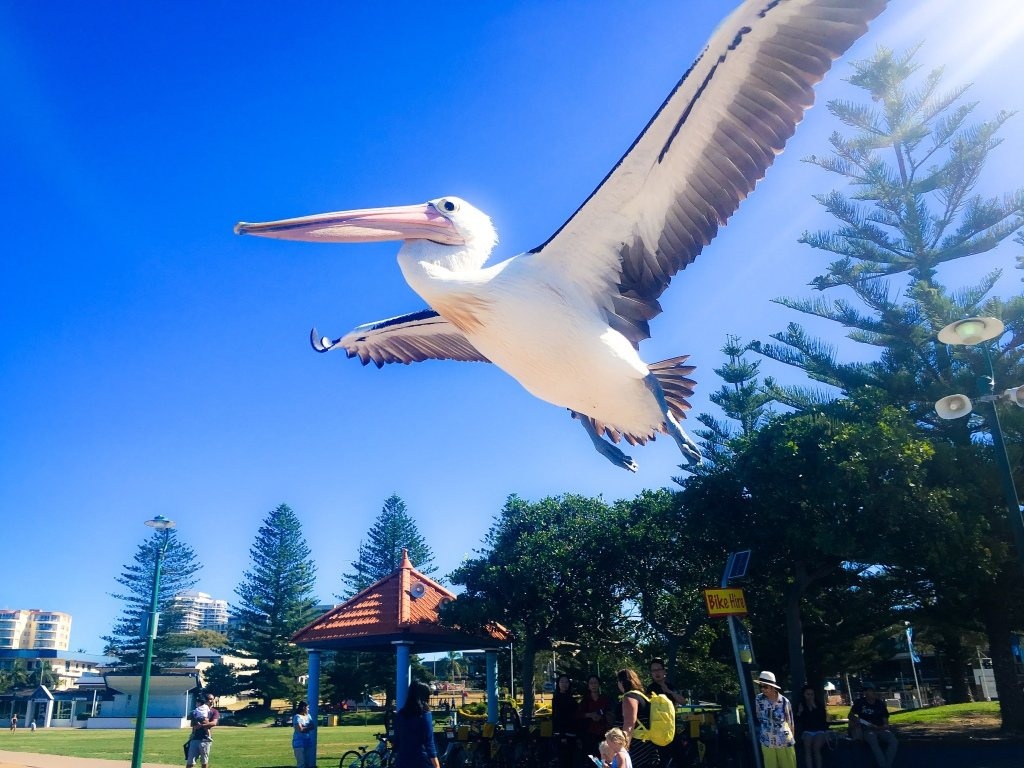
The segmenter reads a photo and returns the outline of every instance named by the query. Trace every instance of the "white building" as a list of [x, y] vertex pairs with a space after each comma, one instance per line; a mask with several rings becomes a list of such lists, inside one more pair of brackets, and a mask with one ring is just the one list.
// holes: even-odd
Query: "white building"
[[227, 601], [212, 598], [209, 594], [193, 591], [184, 591], [174, 596], [173, 600], [175, 609], [180, 610], [183, 617], [175, 630], [182, 633], [205, 629], [226, 633], [228, 628], [228, 605]]
[[67, 651], [69, 646], [72, 618], [70, 614], [54, 611], [44, 611], [37, 609], [0, 609], [0, 649], [22, 649]]
[[[101, 670], [108, 668], [115, 660], [109, 657], [83, 653], [45, 649], [11, 649], [1, 648], [0, 653], [0, 670], [13, 670], [18, 663], [23, 664], [31, 679], [37, 681], [41, 666], [45, 667], [55, 680], [54, 691], [66, 690], [76, 685], [78, 680], [84, 675], [96, 674]], [[0, 719], [4, 715], [0, 710]]]

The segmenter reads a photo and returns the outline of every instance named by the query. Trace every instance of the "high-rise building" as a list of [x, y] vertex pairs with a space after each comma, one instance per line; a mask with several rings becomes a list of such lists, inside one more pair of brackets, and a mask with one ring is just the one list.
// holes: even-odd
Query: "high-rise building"
[[68, 650], [69, 646], [72, 617], [67, 613], [34, 609], [0, 609], [0, 649], [33, 649]]
[[212, 598], [209, 594], [192, 591], [184, 591], [176, 595], [173, 599], [175, 610], [181, 611], [181, 618], [174, 631], [181, 632], [190, 632], [202, 629], [207, 629], [225, 633], [228, 628], [228, 605], [227, 601]]

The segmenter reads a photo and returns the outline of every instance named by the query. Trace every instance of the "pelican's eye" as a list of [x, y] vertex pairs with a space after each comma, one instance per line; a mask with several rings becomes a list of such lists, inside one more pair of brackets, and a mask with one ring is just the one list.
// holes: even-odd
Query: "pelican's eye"
[[436, 201], [435, 207], [441, 212], [447, 214], [456, 213], [459, 209], [459, 204], [456, 200], [445, 198]]

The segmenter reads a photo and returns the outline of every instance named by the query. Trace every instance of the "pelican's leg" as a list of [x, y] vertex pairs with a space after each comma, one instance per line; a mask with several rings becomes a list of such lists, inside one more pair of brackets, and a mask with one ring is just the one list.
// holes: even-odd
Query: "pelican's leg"
[[634, 460], [614, 445], [603, 438], [597, 433], [590, 419], [583, 414], [579, 414], [579, 419], [597, 451], [604, 456], [615, 465], [633, 472], [637, 472], [638, 466]]
[[654, 373], [646, 375], [645, 384], [654, 396], [663, 414], [668, 433], [675, 441], [684, 457], [685, 466], [694, 466], [701, 463], [702, 459], [699, 449], [695, 442], [687, 435], [669, 409], [662, 389]]

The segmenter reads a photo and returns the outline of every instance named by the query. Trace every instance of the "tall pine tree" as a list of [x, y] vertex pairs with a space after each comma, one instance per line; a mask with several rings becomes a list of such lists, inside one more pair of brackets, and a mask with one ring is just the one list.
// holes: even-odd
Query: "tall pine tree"
[[368, 533], [368, 540], [360, 543], [356, 560], [351, 563], [352, 573], [343, 574], [342, 579], [346, 591], [338, 597], [348, 598], [393, 572], [401, 564], [402, 550], [407, 550], [410, 559], [416, 569], [427, 576], [437, 571], [433, 563], [434, 557], [432, 551], [419, 531], [416, 523], [408, 513], [404, 501], [394, 494], [385, 501], [381, 512]]
[[181, 619], [180, 609], [176, 608], [173, 598], [179, 592], [190, 588], [196, 584], [195, 576], [201, 567], [192, 548], [180, 541], [174, 528], [167, 531], [154, 531], [150, 537], [138, 547], [132, 563], [125, 565], [121, 575], [115, 580], [127, 591], [111, 595], [124, 603], [123, 613], [114, 625], [111, 634], [102, 638], [106, 644], [104, 653], [118, 658], [120, 671], [139, 673], [143, 668], [145, 651], [144, 626], [151, 606], [153, 582], [158, 554], [167, 535], [167, 550], [163, 560], [158, 595], [158, 609], [160, 616], [154, 647], [153, 667], [155, 672], [182, 659], [182, 648], [170, 639]]
[[250, 550], [252, 565], [235, 591], [240, 601], [230, 607], [237, 626], [231, 638], [239, 648], [250, 653], [259, 661], [259, 670], [252, 680], [265, 706], [269, 707], [274, 698], [298, 698], [302, 691], [297, 678], [306, 672], [306, 655], [303, 650], [290, 644], [290, 637], [316, 616], [316, 601], [313, 596], [316, 568], [311, 558], [311, 552], [304, 539], [299, 518], [287, 505], [282, 504], [267, 515]]
[[[871, 103], [833, 101], [828, 108], [853, 134], [831, 136], [832, 155], [810, 161], [844, 178], [853, 188], [851, 195], [837, 191], [815, 198], [841, 223], [835, 230], [804, 234], [803, 242], [837, 256], [811, 284], [820, 291], [838, 292], [839, 299], [780, 300], [795, 310], [842, 324], [853, 341], [874, 346], [878, 357], [868, 362], [842, 363], [834, 348], [814, 338], [795, 322], [774, 337], [779, 344], [760, 346], [759, 351], [847, 394], [873, 386], [893, 404], [908, 408], [946, 462], [949, 471], [932, 482], [956, 491], [952, 502], [958, 514], [934, 523], [934, 529], [945, 526], [954, 551], [922, 544], [909, 562], [895, 563], [928, 589], [919, 596], [922, 613], [961, 617], [960, 633], [981, 624], [988, 634], [1005, 729], [1024, 730], [1024, 698], [1017, 684], [1009, 639], [1011, 630], [1024, 625], [1020, 596], [1024, 588], [990, 449], [971, 438], [988, 427], [980, 417], [948, 421], [938, 418], [932, 404], [941, 397], [956, 392], [976, 393], [976, 379], [989, 373], [986, 357], [977, 349], [950, 350], [936, 342], [937, 332], [948, 323], [974, 314], [1000, 317], [1011, 332], [993, 344], [992, 364], [996, 382], [1018, 383], [1024, 370], [1020, 341], [1024, 324], [1024, 295], [1004, 299], [989, 297], [1000, 276], [999, 269], [979, 277], [977, 284], [950, 291], [937, 278], [944, 263], [988, 252], [1013, 235], [1024, 220], [1024, 189], [995, 198], [983, 198], [976, 191], [984, 166], [1001, 141], [996, 136], [1010, 114], [1002, 111], [987, 121], [971, 123], [974, 103], [960, 103], [966, 88], [941, 90], [941, 70], [919, 77], [913, 51], [900, 55], [881, 48], [872, 59], [855, 63], [850, 82], [868, 93]], [[793, 387], [774, 387], [777, 399], [799, 409], [811, 407], [832, 394]], [[948, 624], [941, 630], [954, 667], [963, 651]], [[1012, 428], [1018, 453], [1021, 429]]]

